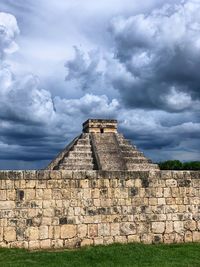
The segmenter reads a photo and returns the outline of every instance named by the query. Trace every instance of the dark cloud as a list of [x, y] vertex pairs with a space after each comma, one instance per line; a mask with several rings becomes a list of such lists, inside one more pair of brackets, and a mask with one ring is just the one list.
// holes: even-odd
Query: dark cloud
[[[199, 105], [199, 77], [198, 72], [200, 61], [198, 56], [200, 48], [200, 21], [198, 16], [200, 9], [198, 1], [185, 1], [185, 3], [177, 5], [171, 4], [160, 9], [147, 10], [143, 13], [134, 14], [113, 18], [106, 36], [106, 44], [103, 50], [94, 48], [90, 52], [75, 46], [74, 58], [68, 59], [65, 65], [67, 71], [66, 78], [66, 89], [63, 84], [62, 92], [57, 89], [57, 80], [52, 76], [48, 83], [41, 83], [39, 78], [33, 74], [18, 74], [10, 56], [17, 48], [16, 39], [19, 33], [17, 22], [13, 16], [5, 13], [0, 15], [0, 53], [1, 57], [0, 70], [0, 168], [28, 169], [44, 167], [69, 141], [81, 132], [81, 123], [88, 118], [115, 118], [119, 120], [119, 129], [152, 159], [157, 161], [176, 157], [181, 160], [195, 160], [199, 159], [200, 110]], [[102, 31], [101, 43], [105, 33]]]
[[109, 30], [114, 39], [115, 51], [115, 58], [117, 63], [122, 66], [125, 75], [118, 77], [117, 74], [112, 77], [113, 86], [119, 91], [125, 104], [129, 107], [135, 107], [166, 110], [170, 112], [178, 112], [189, 109], [199, 109], [200, 103], [200, 77], [198, 71], [200, 67], [200, 58], [199, 60], [200, 44], [199, 38], [200, 32], [200, 18], [199, 20], [200, 5], [198, 1], [187, 1], [183, 4], [177, 5], [164, 5], [160, 10], [155, 9], [149, 14], [140, 14], [127, 18], [119, 17], [113, 19]]

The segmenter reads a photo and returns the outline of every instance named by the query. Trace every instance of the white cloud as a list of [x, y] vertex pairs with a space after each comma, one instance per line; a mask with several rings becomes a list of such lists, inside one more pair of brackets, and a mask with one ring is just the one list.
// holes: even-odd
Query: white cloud
[[18, 34], [19, 34], [19, 30], [16, 19], [13, 15], [6, 13], [0, 12], [0, 60], [1, 58], [1, 61], [5, 54], [11, 53], [15, 52], [18, 48], [17, 44], [15, 43], [15, 39]]

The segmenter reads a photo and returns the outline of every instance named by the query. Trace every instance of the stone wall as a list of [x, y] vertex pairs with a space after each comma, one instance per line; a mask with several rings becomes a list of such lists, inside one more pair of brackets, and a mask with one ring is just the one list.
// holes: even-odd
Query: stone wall
[[22, 247], [31, 249], [46, 248], [68, 248], [89, 245], [107, 244], [115, 242], [125, 243], [130, 242], [156, 243], [191, 242], [200, 241], [200, 172], [191, 171], [155, 171], [137, 172], [67, 171], [0, 171], [0, 247]]

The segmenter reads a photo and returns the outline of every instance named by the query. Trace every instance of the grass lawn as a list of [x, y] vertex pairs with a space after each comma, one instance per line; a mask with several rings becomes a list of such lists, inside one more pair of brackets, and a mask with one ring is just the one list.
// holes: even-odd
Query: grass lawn
[[176, 266], [185, 267], [200, 267], [200, 243], [186, 244], [160, 245], [155, 245], [133, 244], [134, 243], [125, 245], [117, 244], [107, 246], [87, 247], [76, 250], [50, 251], [43, 251], [31, 252], [19, 249], [0, 249], [0, 267], [9, 267], [7, 266], [22, 267], [26, 266], [35, 267], [43, 266], [48, 267], [73, 266], [80, 267], [90, 266], [94, 267], [98, 266], [111, 267], [125, 266], [156, 267], [165, 267], [169, 266], [172, 267]]

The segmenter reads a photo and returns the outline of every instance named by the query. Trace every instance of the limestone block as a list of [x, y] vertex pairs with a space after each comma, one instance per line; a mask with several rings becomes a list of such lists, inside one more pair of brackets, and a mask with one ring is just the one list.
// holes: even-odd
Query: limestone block
[[142, 183], [141, 179], [135, 179], [135, 184], [134, 182], [135, 186], [136, 187], [141, 188], [142, 187]]
[[157, 204], [157, 198], [149, 198], [149, 205], [156, 206]]
[[166, 226], [165, 233], [173, 233], [173, 222], [171, 221], [166, 221]]
[[150, 226], [146, 219], [144, 221], [146, 222], [140, 222], [142, 221], [137, 222], [137, 233], [140, 234], [148, 233], [149, 231]]
[[72, 225], [68, 224], [69, 225], [62, 225], [61, 228], [61, 238], [72, 238], [76, 236], [77, 232], [77, 227], [76, 225]]
[[89, 180], [87, 179], [83, 179], [85, 180], [81, 180], [80, 183], [80, 187], [83, 188], [89, 188]]
[[63, 170], [61, 171], [61, 175], [62, 177], [60, 178], [65, 179], [72, 179], [73, 175], [73, 171], [69, 170]]
[[94, 237], [98, 236], [98, 225], [96, 224], [89, 224], [88, 227], [88, 236], [90, 237]]
[[[198, 221], [197, 224], [197, 230], [200, 230], [200, 221]], [[1, 225], [1, 224], [0, 223], [0, 225]]]
[[63, 247], [63, 240], [61, 239], [55, 239], [57, 240], [53, 240], [51, 241], [52, 247], [58, 249]]
[[[6, 190], [0, 190], [0, 198], [1, 202], [2, 200], [6, 200]], [[9, 199], [8, 198], [8, 200], [9, 200]]]
[[30, 180], [26, 179], [25, 182], [26, 180], [26, 188], [29, 189], [34, 189], [36, 186], [36, 180]]
[[193, 234], [193, 242], [199, 242], [200, 240], [200, 231], [194, 231]]
[[28, 230], [29, 241], [30, 240], [38, 240], [39, 236], [39, 231], [38, 227], [30, 227]]
[[111, 223], [110, 227], [111, 231], [111, 235], [114, 236], [116, 236], [120, 234], [120, 230], [119, 223]]
[[169, 197], [171, 198], [167, 198], [165, 199], [166, 201], [166, 205], [172, 205], [176, 204], [175, 198]]
[[157, 201], [158, 201], [158, 205], [165, 205], [166, 203], [165, 202], [165, 198], [158, 198]]
[[54, 170], [50, 172], [49, 175], [50, 175], [50, 179], [55, 180], [60, 180], [62, 177], [62, 172], [64, 174], [65, 173], [64, 169], [61, 173], [61, 171], [57, 170]]
[[29, 241], [28, 246], [30, 250], [39, 249], [40, 247], [40, 242], [36, 240], [34, 241]]
[[196, 221], [193, 220], [189, 220], [184, 222], [184, 227], [185, 229], [193, 231], [196, 230], [197, 226], [197, 225]]
[[52, 247], [51, 246], [51, 240], [49, 239], [44, 239], [46, 240], [41, 240], [40, 243], [40, 248], [45, 249]]
[[3, 241], [3, 227], [0, 226], [0, 242]]
[[163, 188], [158, 188], [160, 187], [156, 188], [156, 197], [162, 198], [164, 195], [163, 190], [164, 192]]
[[166, 186], [169, 187], [177, 187], [177, 181], [174, 179], [167, 179], [166, 182]]
[[52, 190], [50, 189], [44, 189], [43, 192], [43, 199], [46, 200], [51, 200], [52, 198]]
[[167, 197], [171, 197], [171, 189], [169, 188], [164, 188], [164, 197], [166, 198]]
[[183, 243], [184, 241], [184, 233], [175, 233], [175, 242], [178, 243]]
[[125, 222], [124, 223], [120, 223], [120, 234], [123, 235], [132, 235], [136, 233], [136, 227], [135, 223]]
[[154, 244], [158, 244], [163, 242], [163, 235], [161, 234], [155, 234], [157, 235], [153, 235], [153, 238], [152, 243]]
[[193, 236], [191, 231], [187, 231], [185, 232], [184, 241], [187, 242], [192, 242], [193, 240]]
[[113, 237], [104, 237], [103, 240], [103, 244], [108, 245], [113, 243]]
[[8, 242], [15, 241], [16, 241], [16, 232], [15, 227], [6, 227], [4, 230], [4, 240]]
[[181, 213], [182, 213], [186, 212], [186, 208], [185, 205], [179, 205], [178, 208], [178, 212]]
[[36, 189], [46, 189], [47, 187], [47, 181], [45, 180], [37, 180], [36, 183]]
[[86, 246], [93, 245], [94, 243], [93, 239], [90, 239], [86, 238], [82, 240], [81, 243], [81, 247]]
[[127, 243], [127, 237], [125, 236], [115, 236], [114, 239], [115, 242], [118, 243]]
[[173, 225], [174, 223], [174, 231], [177, 233], [182, 233], [184, 230], [183, 221], [174, 221]]
[[43, 209], [43, 216], [48, 217], [53, 217], [54, 215], [54, 209], [52, 208], [46, 208], [48, 209]]
[[103, 239], [102, 237], [95, 237], [94, 240], [94, 245], [102, 245], [104, 240]]
[[172, 196], [173, 197], [175, 198], [179, 196], [179, 188], [174, 187], [174, 189], [172, 186], [171, 190]]
[[153, 235], [150, 233], [146, 234], [142, 234], [140, 238], [142, 243], [147, 244], [151, 244], [153, 241]]
[[183, 198], [177, 197], [179, 198], [175, 198], [176, 204], [179, 205], [183, 204], [184, 200], [184, 198]]
[[38, 199], [38, 200], [43, 198], [43, 189], [37, 189], [36, 192], [36, 199]]
[[12, 248], [21, 248], [28, 249], [28, 242], [26, 241], [17, 241], [13, 242], [10, 244]]
[[67, 248], [71, 249], [72, 248], [79, 248], [81, 245], [81, 239], [78, 237], [73, 237], [75, 238], [66, 239], [64, 242], [64, 247]]
[[175, 239], [175, 234], [165, 234], [164, 237], [164, 243], [169, 244], [174, 243]]
[[159, 233], [157, 234], [162, 233], [165, 231], [165, 222], [152, 222], [152, 233]]
[[39, 229], [39, 239], [47, 239], [48, 237], [48, 233], [49, 229], [48, 231], [48, 226], [40, 226]]
[[0, 201], [0, 210], [11, 210], [15, 208], [15, 202], [13, 201]]
[[10, 248], [10, 243], [8, 242], [0, 242], [0, 248]]
[[14, 181], [10, 180], [6, 180], [6, 189], [14, 189]]
[[36, 190], [34, 189], [26, 189], [25, 192], [25, 200], [34, 200], [36, 195]]
[[110, 236], [110, 224], [108, 223], [100, 223], [102, 224], [98, 224], [98, 230], [99, 236]]
[[43, 200], [42, 205], [44, 209], [51, 208], [51, 207], [55, 207], [55, 200]]
[[81, 224], [77, 226], [77, 230], [78, 236], [82, 238], [87, 236], [88, 229], [87, 231], [87, 225], [85, 224]]
[[131, 242], [138, 243], [140, 242], [140, 239], [139, 235], [135, 235], [137, 234], [133, 235], [130, 235], [126, 238], [128, 238], [128, 243], [133, 243]]

